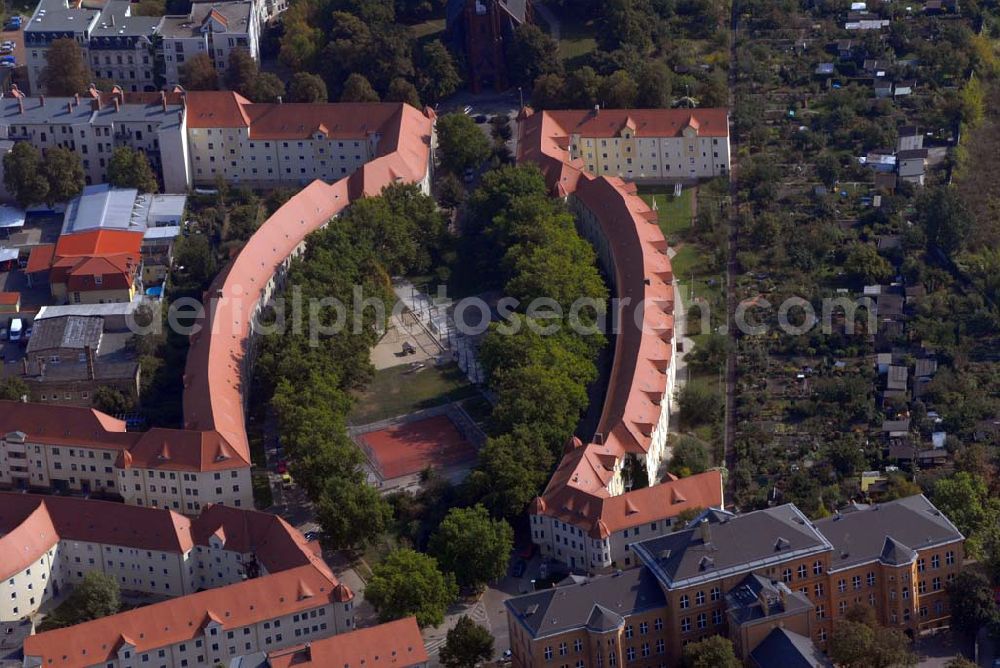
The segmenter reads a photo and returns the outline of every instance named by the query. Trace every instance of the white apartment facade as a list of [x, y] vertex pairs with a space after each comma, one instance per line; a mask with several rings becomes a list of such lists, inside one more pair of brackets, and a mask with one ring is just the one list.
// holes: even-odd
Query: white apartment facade
[[117, 92], [106, 94], [92, 90], [89, 95], [55, 98], [42, 96], [28, 97], [15, 90], [11, 95], [0, 98], [0, 139], [29, 142], [41, 151], [58, 145], [79, 154], [83, 165], [87, 184], [105, 182], [108, 164], [115, 148], [125, 146], [144, 153], [154, 170], [162, 174], [165, 192], [186, 192], [189, 180], [187, 152], [185, 110], [179, 95], [171, 93], [136, 94]]

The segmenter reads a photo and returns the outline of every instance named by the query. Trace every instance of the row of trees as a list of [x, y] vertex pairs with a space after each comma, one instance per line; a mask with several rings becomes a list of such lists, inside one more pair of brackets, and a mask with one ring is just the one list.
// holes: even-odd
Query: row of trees
[[[589, 300], [589, 307], [580, 311], [580, 323], [586, 326], [601, 322], [608, 292], [597, 268], [594, 250], [576, 231], [574, 219], [561, 201], [549, 197], [541, 174], [534, 166], [501, 168], [487, 173], [470, 200], [466, 237], [480, 240], [480, 247], [466, 249], [485, 282], [504, 286], [504, 294], [519, 300], [519, 311], [512, 316], [519, 330], [511, 334], [494, 325], [482, 344], [481, 357], [496, 399], [487, 443], [480, 454], [480, 463], [467, 482], [473, 497], [478, 498], [497, 516], [518, 516], [545, 483], [566, 439], [575, 432], [578, 420], [588, 404], [587, 385], [598, 377], [594, 361], [605, 340], [599, 331], [589, 334], [574, 331], [566, 324], [572, 306], [577, 299]], [[551, 311], [525, 312], [526, 306], [538, 297], [548, 299], [562, 307], [561, 317]], [[546, 336], [539, 332], [554, 326], [559, 330]]]
[[[80, 194], [85, 184], [86, 177], [79, 154], [60, 146], [51, 147], [42, 152], [28, 142], [17, 142], [3, 160], [5, 186], [17, 203], [23, 208], [45, 203], [50, 206], [67, 201]], [[113, 152], [107, 167], [107, 180], [112, 186], [134, 188], [142, 192], [155, 193], [158, 189], [156, 177], [144, 153], [127, 147], [118, 147]]]

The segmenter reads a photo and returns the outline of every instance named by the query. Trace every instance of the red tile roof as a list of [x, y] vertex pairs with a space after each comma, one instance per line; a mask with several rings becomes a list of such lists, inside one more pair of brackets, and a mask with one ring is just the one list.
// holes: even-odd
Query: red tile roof
[[103, 229], [69, 234], [64, 234], [59, 237], [55, 249], [55, 256], [59, 258], [73, 256], [95, 256], [125, 254], [139, 255], [143, 238], [143, 233], [123, 230], [107, 230]]
[[195, 545], [209, 545], [210, 536], [220, 533], [224, 536], [224, 548], [233, 552], [253, 553], [269, 574], [305, 566], [311, 566], [321, 571], [336, 585], [336, 578], [303, 535], [282, 519], [268, 513], [238, 509], [218, 504], [207, 506], [197, 518], [190, 519], [170, 510], [70, 497], [42, 496], [29, 494], [0, 492], [0, 580], [12, 576], [37, 559], [60, 539], [75, 540], [184, 554]]
[[[200, 471], [248, 467], [251, 461], [244, 421], [241, 366], [253, 311], [262, 290], [307, 236], [324, 225], [357, 198], [375, 195], [392, 182], [419, 183], [427, 179], [434, 114], [428, 109], [424, 114], [406, 104], [346, 105], [342, 118], [336, 110], [342, 105], [254, 105], [234, 92], [187, 92], [189, 128], [250, 127], [252, 110], [267, 131], [279, 132], [282, 124], [320, 120], [327, 132], [351, 132], [364, 124], [363, 115], [379, 123], [377, 156], [346, 178], [332, 184], [316, 180], [293, 197], [257, 230], [230, 265], [218, 275], [206, 297], [207, 318], [202, 331], [192, 336], [184, 376], [184, 430], [154, 429], [142, 434], [124, 434], [124, 423], [88, 430], [71, 430], [60, 440], [48, 426], [79, 419], [67, 406], [37, 406], [14, 414], [0, 402], [0, 423], [22, 431], [30, 429], [33, 441], [67, 443], [120, 450], [119, 466]], [[110, 257], [121, 253], [138, 255], [142, 234], [116, 230], [101, 230], [61, 236], [57, 246], [37, 246], [29, 259], [28, 271], [44, 271], [61, 258], [102, 255], [105, 269], [122, 259]], [[83, 267], [66, 260], [57, 269], [83, 277], [85, 269], [99, 268], [87, 259]], [[44, 422], [31, 417], [40, 410], [47, 414]]]
[[49, 270], [53, 260], [55, 248], [55, 244], [41, 244], [32, 248], [28, 258], [28, 262], [25, 269], [26, 273], [35, 273]]
[[15, 305], [19, 303], [21, 295], [20, 292], [0, 292], [0, 305]]
[[428, 663], [429, 659], [415, 617], [409, 617], [339, 635], [297, 646], [268, 653], [268, 668], [290, 668], [304, 666], [314, 666], [328, 668], [402, 668]]
[[[673, 136], [689, 125], [702, 134], [728, 136], [728, 115], [725, 109], [671, 110], [621, 110], [534, 112], [524, 109], [519, 127], [518, 160], [533, 162], [540, 167], [553, 194], [562, 197], [572, 195], [593, 214], [610, 249], [613, 267], [609, 269], [620, 307], [618, 322], [624, 323], [615, 339], [614, 359], [602, 412], [597, 429], [598, 442], [585, 445], [576, 441], [566, 453], [542, 496], [534, 501], [531, 512], [552, 515], [587, 530], [593, 537], [601, 537], [658, 516], [664, 518], [689, 506], [685, 504], [663, 506], [661, 496], [670, 489], [654, 492], [641, 490], [621, 495], [613, 502], [607, 488], [614, 475], [615, 463], [627, 453], [642, 455], [649, 449], [652, 432], [659, 420], [663, 396], [667, 389], [674, 351], [674, 294], [672, 269], [657, 215], [636, 193], [636, 187], [616, 177], [595, 177], [584, 169], [582, 161], [568, 156], [568, 135], [615, 136], [627, 125], [640, 136]], [[686, 496], [721, 506], [721, 484], [716, 484], [717, 474], [693, 477]], [[620, 512], [622, 503], [632, 504], [631, 513]]]
[[[226, 270], [217, 277], [206, 296], [207, 321], [201, 331], [192, 336], [184, 378], [184, 416], [186, 429], [216, 431], [241, 458], [250, 461], [244, 424], [241, 367], [251, 320], [258, 296], [285, 261], [310, 233], [320, 228], [358, 197], [375, 195], [394, 182], [418, 183], [427, 176], [432, 126], [432, 118], [405, 104], [396, 104], [392, 122], [388, 124], [378, 145], [378, 156], [348, 177], [332, 184], [314, 181], [293, 197], [258, 229]], [[287, 104], [290, 114], [299, 105]]]
[[[73, 626], [32, 635], [24, 642], [24, 656], [40, 660], [40, 665], [62, 668], [84, 668], [116, 659], [116, 653], [122, 642], [132, 642], [136, 652], [143, 652], [202, 637], [205, 624], [210, 618], [222, 624], [224, 630], [250, 625], [262, 620], [285, 616], [334, 602], [336, 584], [316, 568], [308, 565], [259, 578], [188, 595]], [[302, 595], [305, 588], [311, 595]]]
[[685, 128], [692, 127], [700, 137], [729, 137], [728, 110], [723, 108], [699, 108], [695, 109], [614, 109], [586, 110], [559, 110], [542, 112], [550, 117], [565, 133], [587, 137], [618, 137], [624, 127], [630, 127], [638, 137], [671, 137], [680, 136]]

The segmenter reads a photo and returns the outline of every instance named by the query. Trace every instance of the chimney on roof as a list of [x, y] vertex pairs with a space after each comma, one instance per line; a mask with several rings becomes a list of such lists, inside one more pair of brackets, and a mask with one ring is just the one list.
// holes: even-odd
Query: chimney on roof
[[160, 94], [161, 93], [160, 97], [161, 97], [162, 108], [164, 113], [167, 111], [167, 102], [166, 95], [165, 91], [160, 90]]
[[115, 27], [116, 23], [115, 17], [113, 11], [111, 14], [111, 20], [110, 25], [113, 27]]
[[114, 103], [115, 111], [116, 113], [120, 111], [120, 101], [119, 99], [116, 95], [114, 98]]
[[707, 518], [703, 518], [698, 524], [697, 533], [703, 544], [707, 545], [711, 543], [711, 535], [710, 524]]
[[41, 107], [44, 107], [45, 99], [44, 95], [40, 95], [39, 98], [39, 102]]
[[88, 379], [92, 381], [96, 379], [93, 348], [90, 345], [85, 345], [84, 350], [87, 372]]
[[24, 114], [24, 105], [23, 98], [19, 97], [18, 98], [19, 114]]
[[68, 113], [72, 113], [73, 108], [73, 104], [72, 101], [68, 101], [67, 104], [67, 109]]
[[80, 96], [79, 92], [74, 94], [75, 104], [78, 106], [80, 103]]

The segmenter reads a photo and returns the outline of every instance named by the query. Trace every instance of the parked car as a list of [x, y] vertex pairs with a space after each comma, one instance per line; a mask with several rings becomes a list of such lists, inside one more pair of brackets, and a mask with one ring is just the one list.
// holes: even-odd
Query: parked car
[[463, 113], [466, 115], [470, 115], [473, 110], [474, 109], [470, 106], [466, 105], [463, 109]]
[[321, 532], [317, 531], [309, 531], [304, 533], [304, 537], [311, 542], [317, 540], [321, 537]]
[[0, 57], [0, 67], [6, 67], [11, 68], [16, 67], [16, 62], [14, 56], [10, 55], [4, 55]]
[[474, 117], [475, 122], [478, 124], [482, 124], [487, 122], [488, 121], [488, 117], [484, 114], [479, 114]]
[[527, 566], [526, 562], [522, 560], [518, 560], [514, 565], [511, 572], [512, 576], [516, 578], [521, 578], [525, 574]]
[[15, 16], [10, 18], [4, 26], [5, 30], [20, 30], [22, 26], [22, 16]]
[[15, 318], [11, 320], [9, 331], [9, 340], [13, 342], [20, 341], [23, 334], [23, 322], [21, 318]]

